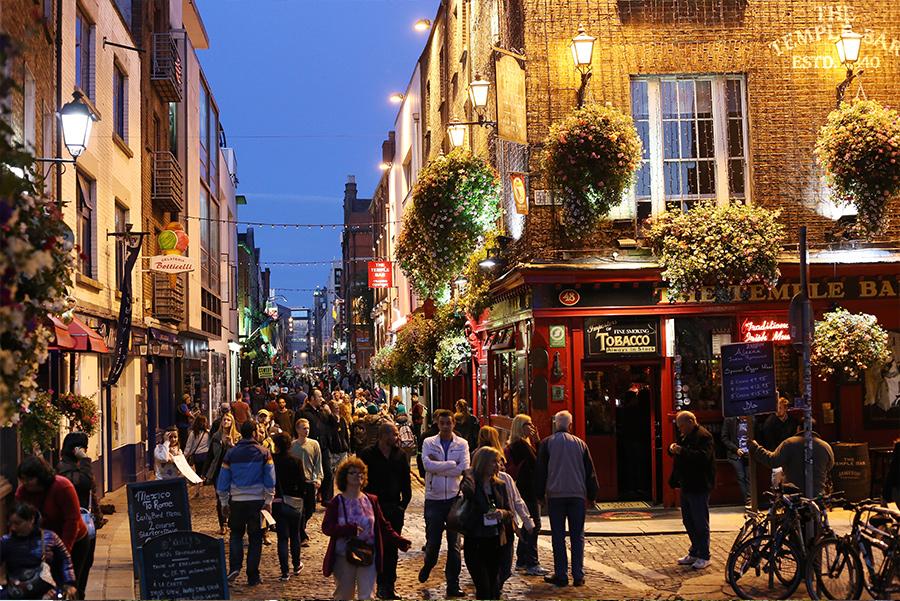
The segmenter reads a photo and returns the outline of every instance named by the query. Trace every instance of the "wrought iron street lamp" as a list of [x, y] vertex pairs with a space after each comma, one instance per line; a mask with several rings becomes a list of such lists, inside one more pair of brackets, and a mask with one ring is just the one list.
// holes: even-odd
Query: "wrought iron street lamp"
[[485, 119], [485, 110], [487, 106], [490, 87], [491, 83], [476, 74], [475, 79], [469, 84], [468, 91], [469, 100], [477, 116], [477, 121], [452, 121], [448, 124], [447, 132], [452, 148], [460, 147], [464, 143], [466, 127], [472, 125], [477, 125], [485, 127], [492, 127], [496, 126], [496, 122]]
[[447, 131], [452, 149], [462, 146], [464, 142], [467, 125], [463, 123], [452, 123], [447, 127]]
[[391, 102], [395, 104], [398, 104], [403, 101], [404, 97], [404, 94], [397, 92], [393, 93], [389, 96], [390, 103]]
[[578, 34], [571, 39], [570, 47], [576, 70], [581, 74], [581, 81], [578, 93], [578, 107], [583, 106], [585, 93], [588, 82], [591, 76], [591, 67], [594, 43], [596, 38], [587, 34], [583, 26], [579, 25]]
[[477, 111], [482, 111], [487, 105], [488, 94], [491, 85], [489, 81], [481, 79], [480, 76], [476, 74], [476, 79], [470, 82], [468, 90], [469, 99], [473, 107]]
[[419, 32], [423, 32], [428, 31], [431, 27], [431, 21], [427, 19], [419, 19], [414, 23], [413, 27], [415, 31]]
[[62, 127], [63, 141], [73, 159], [55, 158], [35, 158], [35, 162], [58, 163], [74, 163], [87, 147], [90, 138], [93, 122], [99, 119], [83, 100], [82, 94], [77, 91], [73, 93], [73, 100], [63, 105], [57, 113]]
[[847, 24], [843, 28], [839, 38], [835, 44], [841, 64], [845, 66], [847, 70], [846, 78], [837, 86], [836, 93], [836, 101], [838, 107], [843, 100], [847, 89], [854, 79], [863, 73], [863, 69], [855, 73], [853, 68], [859, 57], [861, 42], [863, 36], [853, 31], [851, 25]]

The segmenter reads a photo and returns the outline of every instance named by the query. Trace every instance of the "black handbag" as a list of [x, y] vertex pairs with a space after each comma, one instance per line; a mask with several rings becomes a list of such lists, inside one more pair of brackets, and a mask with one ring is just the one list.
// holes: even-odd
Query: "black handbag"
[[[368, 543], [359, 538], [354, 536], [347, 539], [345, 556], [348, 563], [355, 566], [368, 567], [374, 563], [374, 545]], [[341, 506], [344, 513], [345, 524], [347, 522], [347, 515], [343, 497], [340, 498]]]
[[459, 533], [464, 533], [470, 518], [473, 508], [473, 502], [461, 494], [456, 499], [450, 509], [446, 521], [446, 526], [448, 530]]

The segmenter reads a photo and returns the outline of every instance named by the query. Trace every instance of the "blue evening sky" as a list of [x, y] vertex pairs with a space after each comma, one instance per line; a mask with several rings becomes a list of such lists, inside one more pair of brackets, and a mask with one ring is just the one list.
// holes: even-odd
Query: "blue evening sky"
[[[262, 222], [341, 223], [343, 192], [348, 173], [356, 176], [360, 198], [370, 198], [380, 175], [381, 143], [392, 126], [398, 108], [387, 100], [391, 91], [404, 91], [428, 35], [411, 29], [417, 18], [433, 18], [440, 0], [196, 0], [209, 36], [211, 48], [197, 52], [218, 106], [229, 146], [236, 150], [240, 193], [247, 196], [248, 204], [239, 208], [238, 219]], [[340, 259], [340, 230], [254, 228], [263, 261], [302, 261]], [[312, 288], [325, 283], [330, 266], [272, 266], [272, 284], [275, 289]], [[310, 306], [313, 293], [283, 291], [291, 306]]]

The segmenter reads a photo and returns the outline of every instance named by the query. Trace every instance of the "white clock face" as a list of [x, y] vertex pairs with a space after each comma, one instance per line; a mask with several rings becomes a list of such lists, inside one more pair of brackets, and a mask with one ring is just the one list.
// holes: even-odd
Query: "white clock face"
[[561, 326], [552, 326], [550, 332], [550, 337], [555, 339], [564, 337], [564, 328]]

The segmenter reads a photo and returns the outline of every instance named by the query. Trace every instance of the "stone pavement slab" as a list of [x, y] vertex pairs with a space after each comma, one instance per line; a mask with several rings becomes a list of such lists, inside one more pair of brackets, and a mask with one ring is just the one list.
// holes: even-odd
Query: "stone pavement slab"
[[133, 573], [130, 537], [130, 526], [128, 518], [125, 486], [115, 492], [107, 495], [103, 499], [103, 504], [115, 504], [116, 512], [107, 516], [108, 523], [98, 531], [94, 563], [90, 572], [86, 593], [88, 599], [135, 599], [136, 584]]

